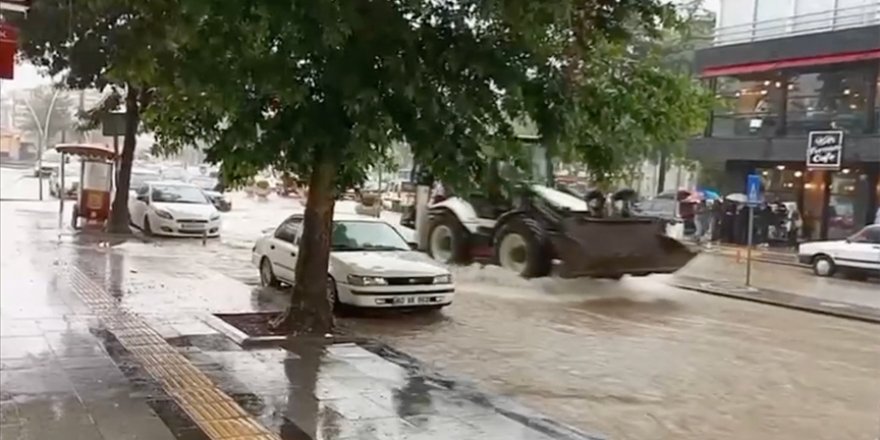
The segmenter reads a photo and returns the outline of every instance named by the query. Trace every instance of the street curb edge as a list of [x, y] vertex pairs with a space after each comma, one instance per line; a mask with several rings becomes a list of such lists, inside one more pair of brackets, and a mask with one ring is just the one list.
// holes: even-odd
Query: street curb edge
[[865, 322], [873, 324], [880, 324], [880, 315], [868, 314], [853, 312], [848, 312], [836, 308], [811, 306], [796, 304], [790, 302], [778, 301], [754, 295], [741, 294], [725, 291], [718, 289], [711, 289], [699, 286], [690, 285], [685, 283], [673, 283], [669, 285], [678, 288], [713, 295], [742, 300], [758, 303], [772, 305], [784, 308], [822, 315]]

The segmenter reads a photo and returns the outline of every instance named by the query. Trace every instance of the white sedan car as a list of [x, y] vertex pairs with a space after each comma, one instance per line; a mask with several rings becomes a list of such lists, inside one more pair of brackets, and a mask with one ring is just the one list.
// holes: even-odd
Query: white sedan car
[[798, 249], [798, 258], [801, 263], [811, 265], [815, 274], [822, 277], [832, 276], [839, 269], [851, 272], [880, 275], [880, 224], [866, 226], [857, 233], [845, 240], [808, 242], [800, 245]]
[[167, 236], [190, 237], [200, 237], [204, 235], [211, 237], [219, 237], [221, 224], [220, 214], [213, 204], [198, 187], [187, 183], [175, 181], [163, 182], [144, 182], [129, 199], [129, 210], [131, 223], [149, 235], [153, 234]]
[[[422, 253], [411, 250], [409, 245], [395, 228], [383, 220], [371, 217], [351, 215], [336, 215], [333, 224], [328, 283], [328, 292], [337, 304], [359, 307], [387, 308], [392, 307], [416, 307], [437, 309], [448, 305], [453, 301], [454, 287], [450, 273], [446, 267]], [[302, 232], [302, 214], [296, 214], [286, 219], [271, 233], [258, 240], [253, 248], [252, 261], [259, 269], [261, 282], [264, 286], [278, 286], [281, 282], [293, 285], [299, 243]]]

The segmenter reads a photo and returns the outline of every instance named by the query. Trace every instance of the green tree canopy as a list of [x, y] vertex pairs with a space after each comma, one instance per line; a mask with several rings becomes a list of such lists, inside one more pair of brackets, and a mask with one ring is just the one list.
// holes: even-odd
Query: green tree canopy
[[[162, 38], [163, 23], [156, 17], [145, 17], [124, 0], [41, 0], [34, 3], [26, 16], [15, 17], [20, 30], [20, 45], [23, 58], [44, 69], [52, 76], [60, 75], [65, 86], [78, 89], [95, 88], [102, 90], [109, 85], [124, 90], [124, 103], [126, 114], [126, 128], [109, 228], [114, 233], [129, 233], [129, 217], [127, 207], [131, 166], [135, 150], [140, 110], [150, 100], [143, 79], [155, 52], [164, 47], [155, 37]], [[104, 109], [95, 109], [86, 116], [93, 124]], [[105, 102], [108, 108], [120, 103], [120, 96], [114, 94], [112, 101]]]
[[[135, 15], [149, 22], [164, 22], [162, 47], [148, 48], [152, 56], [138, 71], [155, 89], [156, 100], [146, 117], [167, 149], [206, 140], [209, 160], [221, 162], [226, 178], [243, 179], [268, 166], [308, 176], [310, 186], [290, 317], [302, 330], [325, 331], [331, 327], [326, 283], [330, 225], [336, 191], [364, 180], [366, 171], [388, 160], [394, 140], [407, 142], [415, 160], [446, 182], [467, 182], [480, 175], [487, 162], [487, 150], [500, 157], [524, 157], [525, 147], [515, 140], [514, 121], [534, 120], [541, 134], [567, 148], [559, 150], [602, 165], [615, 163], [604, 157], [632, 141], [665, 140], [669, 132], [655, 133], [657, 129], [690, 127], [665, 109], [658, 116], [645, 100], [668, 99], [675, 81], [628, 62], [607, 64], [592, 58], [615, 54], [634, 30], [650, 35], [674, 16], [674, 9], [655, 0], [548, 1], [404, 0], [343, 1], [197, 0], [156, 0], [137, 4]], [[613, 138], [610, 143], [595, 133]]]
[[675, 156], [683, 155], [684, 141], [702, 131], [712, 102], [710, 94], [686, 73], [680, 73], [664, 67], [664, 60], [657, 51], [649, 51], [637, 55], [628, 45], [599, 41], [585, 53], [588, 61], [581, 66], [575, 85], [557, 98], [567, 110], [562, 125], [563, 131], [556, 146], [558, 156], [569, 162], [585, 164], [597, 180], [602, 180], [645, 160], [656, 158], [660, 150]]

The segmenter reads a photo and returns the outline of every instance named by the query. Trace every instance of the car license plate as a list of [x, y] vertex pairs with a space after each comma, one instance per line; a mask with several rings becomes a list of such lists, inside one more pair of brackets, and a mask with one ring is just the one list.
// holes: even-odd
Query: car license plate
[[393, 305], [406, 305], [427, 304], [432, 302], [430, 297], [397, 297], [393, 299]]
[[183, 224], [182, 223], [181, 228], [187, 230], [201, 230], [205, 229], [204, 225], [200, 224]]

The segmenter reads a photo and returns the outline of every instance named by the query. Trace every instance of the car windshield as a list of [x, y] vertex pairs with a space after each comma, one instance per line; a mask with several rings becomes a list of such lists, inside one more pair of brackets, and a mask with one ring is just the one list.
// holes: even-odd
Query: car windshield
[[217, 185], [217, 179], [212, 178], [208, 177], [195, 177], [190, 180], [190, 183], [204, 190], [213, 190]]
[[47, 150], [43, 152], [41, 159], [44, 162], [56, 163], [60, 163], [61, 159], [61, 153], [55, 150]]
[[334, 221], [331, 246], [333, 251], [360, 251], [369, 250], [373, 251], [396, 250], [408, 250], [409, 248], [406, 242], [394, 228], [385, 222], [361, 221]]
[[858, 232], [849, 237], [847, 241], [858, 243], [880, 243], [880, 226], [874, 225], [870, 225], [865, 227]]
[[209, 201], [200, 189], [192, 186], [174, 185], [153, 185], [151, 194], [153, 202], [168, 203], [208, 204]]
[[162, 178], [168, 180], [185, 180], [188, 176], [187, 171], [181, 168], [170, 168], [162, 171]]
[[130, 188], [138, 188], [142, 186], [147, 182], [152, 181], [159, 180], [158, 174], [154, 173], [140, 172], [132, 172], [130, 182]]

